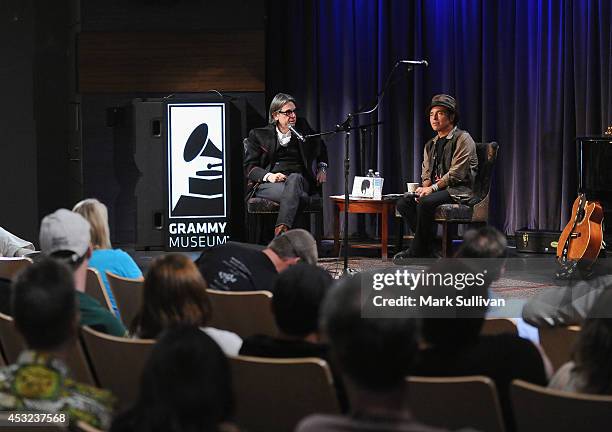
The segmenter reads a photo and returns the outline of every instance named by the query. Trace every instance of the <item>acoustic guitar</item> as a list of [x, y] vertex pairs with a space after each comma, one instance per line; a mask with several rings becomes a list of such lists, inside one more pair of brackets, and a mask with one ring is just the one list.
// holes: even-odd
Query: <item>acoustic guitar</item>
[[586, 196], [581, 193], [576, 199], [572, 207], [572, 215], [568, 223], [562, 232], [557, 247], [557, 259], [562, 266], [575, 265], [579, 263], [586, 264], [587, 269], [593, 264], [598, 256], [602, 247], [603, 239], [603, 232], [602, 228], [603, 216], [603, 209], [600, 203], [595, 201], [591, 202], [587, 201]]

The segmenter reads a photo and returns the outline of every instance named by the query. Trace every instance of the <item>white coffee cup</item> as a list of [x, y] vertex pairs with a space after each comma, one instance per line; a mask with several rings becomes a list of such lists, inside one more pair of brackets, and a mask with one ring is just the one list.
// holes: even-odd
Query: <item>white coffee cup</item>
[[419, 186], [419, 183], [414, 183], [408, 182], [407, 184], [406, 182], [407, 192], [412, 193], [414, 193]]

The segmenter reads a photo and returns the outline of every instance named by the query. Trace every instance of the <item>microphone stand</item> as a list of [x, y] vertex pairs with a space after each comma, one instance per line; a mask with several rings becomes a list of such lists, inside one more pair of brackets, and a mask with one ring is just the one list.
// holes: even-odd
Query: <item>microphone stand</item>
[[[354, 272], [354, 270], [349, 270], [348, 266], [349, 234], [349, 203], [350, 205], [349, 190], [350, 162], [349, 145], [351, 130], [382, 124], [382, 122], [373, 123], [369, 125], [358, 127], [353, 127], [352, 124], [354, 118], [362, 115], [371, 114], [377, 111], [386, 91], [391, 83], [391, 78], [394, 72], [400, 64], [405, 63], [400, 60], [396, 62], [388, 75], [382, 90], [376, 97], [374, 106], [369, 109], [360, 108], [357, 112], [348, 114], [344, 122], [337, 125], [335, 129], [326, 132], [304, 136], [304, 138], [318, 137], [341, 132], [345, 132], [344, 148], [345, 152], [344, 165], [344, 230], [343, 235], [344, 253], [343, 276]], [[406, 71], [412, 71], [413, 66], [409, 64]]]

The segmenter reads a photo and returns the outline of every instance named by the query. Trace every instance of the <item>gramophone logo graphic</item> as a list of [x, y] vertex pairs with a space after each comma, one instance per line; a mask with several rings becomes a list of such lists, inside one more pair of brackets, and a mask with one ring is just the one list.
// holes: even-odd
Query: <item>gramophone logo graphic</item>
[[[224, 157], [222, 145], [210, 137], [218, 137], [221, 141], [223, 136], [223, 128], [222, 116], [215, 122], [215, 117], [207, 116], [209, 121], [200, 123], [193, 127], [193, 122], [182, 122], [173, 120], [177, 128], [183, 128], [182, 133], [178, 132], [172, 141], [172, 146], [179, 146], [183, 141], [182, 153], [180, 147], [172, 149], [170, 153], [171, 159], [171, 217], [225, 217], [225, 176]], [[202, 109], [219, 109], [219, 106], [198, 108]], [[203, 116], [198, 116], [200, 122]], [[183, 137], [188, 134], [186, 141]], [[177, 117], [178, 112], [172, 114]]]

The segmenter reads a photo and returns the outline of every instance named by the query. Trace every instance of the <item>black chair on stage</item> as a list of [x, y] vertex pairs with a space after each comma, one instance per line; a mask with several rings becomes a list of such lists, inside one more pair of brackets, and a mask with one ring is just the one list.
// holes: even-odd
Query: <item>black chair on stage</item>
[[[459, 224], [463, 224], [477, 226], [483, 226], [488, 223], [489, 213], [490, 191], [493, 175], [493, 169], [497, 158], [499, 146], [496, 141], [488, 143], [476, 143], [476, 149], [478, 160], [478, 172], [475, 180], [474, 191], [474, 196], [468, 204], [443, 204], [437, 207], [434, 216], [435, 222], [442, 225], [442, 248], [441, 252], [443, 257], [449, 257], [452, 253], [452, 244], [453, 234]], [[402, 247], [403, 231], [403, 220], [400, 224], [400, 229], [397, 246], [400, 251]]]
[[[264, 198], [252, 197], [247, 200], [247, 215], [248, 241], [256, 244], [266, 243], [271, 239], [273, 232], [273, 223], [266, 224], [266, 219], [276, 218], [280, 207], [278, 203]], [[304, 228], [311, 232], [311, 217], [314, 216], [315, 220], [315, 225], [314, 236], [320, 248], [323, 232], [323, 211], [322, 200], [315, 200], [307, 205], [305, 205], [301, 210], [302, 215], [298, 215], [294, 228]], [[322, 190], [320, 187], [316, 195], [322, 196]], [[263, 235], [266, 232], [270, 233], [270, 239]], [[244, 144], [246, 150], [246, 138]]]
[[478, 226], [483, 226], [488, 223], [489, 213], [490, 191], [493, 175], [493, 170], [497, 157], [499, 145], [495, 142], [489, 143], [476, 143], [476, 148], [478, 160], [478, 173], [475, 180], [474, 191], [474, 196], [469, 204], [443, 204], [437, 207], [434, 217], [435, 222], [442, 225], [442, 256], [447, 257], [451, 255], [452, 251], [452, 235], [449, 230], [460, 224]]

